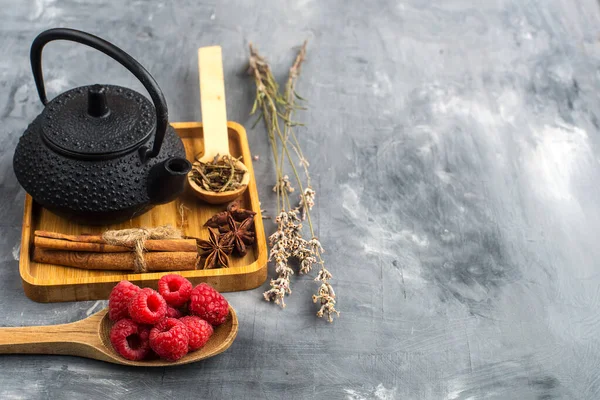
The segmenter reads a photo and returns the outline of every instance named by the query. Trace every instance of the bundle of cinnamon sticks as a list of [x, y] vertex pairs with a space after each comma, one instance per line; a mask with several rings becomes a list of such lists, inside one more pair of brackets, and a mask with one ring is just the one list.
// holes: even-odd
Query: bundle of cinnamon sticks
[[174, 239], [148, 240], [144, 241], [144, 250], [143, 259], [145, 267], [143, 271], [139, 271], [133, 246], [108, 244], [100, 235], [68, 235], [59, 233], [43, 231], [35, 231], [33, 258], [35, 262], [67, 266], [86, 269], [127, 271], [138, 272], [195, 270], [198, 255], [196, 241], [195, 239]]

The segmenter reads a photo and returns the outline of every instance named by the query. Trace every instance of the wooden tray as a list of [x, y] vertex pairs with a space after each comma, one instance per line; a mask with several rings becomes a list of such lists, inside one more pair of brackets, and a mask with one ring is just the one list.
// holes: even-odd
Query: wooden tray
[[[38, 302], [57, 302], [107, 299], [112, 287], [120, 281], [126, 279], [141, 286], [156, 288], [158, 279], [166, 273], [125, 274], [115, 271], [104, 271], [88, 270], [31, 262], [31, 253], [34, 230], [53, 231], [68, 234], [94, 233], [98, 234], [105, 230], [169, 224], [180, 227], [185, 235], [208, 239], [208, 231], [203, 226], [204, 222], [217, 212], [223, 210], [226, 206], [214, 206], [201, 202], [188, 189], [178, 200], [154, 208], [150, 211], [125, 223], [101, 227], [75, 224], [50, 212], [39, 205], [27, 194], [25, 201], [19, 269], [25, 293], [31, 299]], [[257, 213], [255, 218], [256, 242], [244, 258], [231, 257], [231, 268], [185, 271], [178, 272], [194, 283], [207, 282], [220, 291], [239, 291], [259, 287], [267, 278], [267, 248], [253, 168], [245, 130], [240, 124], [228, 122], [229, 145], [231, 154], [236, 157], [242, 156], [251, 176], [248, 188], [240, 199], [242, 208], [251, 209]], [[172, 124], [184, 143], [188, 160], [193, 160], [196, 154], [203, 152], [203, 132], [201, 123], [193, 122]], [[182, 226], [179, 208], [180, 203], [185, 206], [185, 222]]]

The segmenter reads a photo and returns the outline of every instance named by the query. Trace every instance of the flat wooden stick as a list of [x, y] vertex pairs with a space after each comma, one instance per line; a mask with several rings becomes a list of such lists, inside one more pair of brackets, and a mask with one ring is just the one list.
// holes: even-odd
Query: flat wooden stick
[[227, 121], [224, 78], [222, 55], [222, 50], [220, 46], [212, 46], [208, 47], [203, 47], [198, 49], [198, 63], [199, 73], [201, 113], [202, 117], [203, 131], [208, 133], [204, 135], [204, 153], [202, 157], [203, 161], [211, 160], [217, 155], [222, 156], [230, 154]]

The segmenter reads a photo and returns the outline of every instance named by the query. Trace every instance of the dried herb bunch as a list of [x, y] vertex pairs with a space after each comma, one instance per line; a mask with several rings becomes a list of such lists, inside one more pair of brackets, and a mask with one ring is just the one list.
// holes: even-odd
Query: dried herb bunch
[[220, 192], [235, 190], [242, 186], [242, 181], [245, 171], [236, 167], [236, 162], [240, 160], [226, 155], [222, 156], [216, 155], [213, 160], [207, 163], [198, 160], [193, 163], [191, 176], [195, 183], [207, 191]]
[[[332, 275], [326, 268], [322, 255], [324, 251], [315, 234], [310, 212], [314, 205], [316, 193], [312, 187], [309, 171], [309, 164], [303, 153], [294, 128], [300, 124], [293, 121], [294, 112], [302, 108], [296, 103], [303, 100], [295, 91], [302, 63], [305, 59], [307, 43], [305, 41], [289, 71], [288, 79], [282, 93], [268, 64], [251, 43], [250, 46], [249, 71], [255, 82], [256, 88], [256, 98], [251, 113], [259, 112], [259, 120], [264, 120], [273, 155], [277, 181], [273, 189], [277, 196], [278, 216], [274, 219], [278, 230], [268, 238], [271, 247], [269, 260], [275, 262], [277, 277], [270, 281], [271, 288], [264, 293], [264, 298], [285, 308], [285, 296], [292, 293], [290, 280], [295, 271], [289, 266], [292, 259], [299, 260], [299, 274], [309, 273], [315, 264], [319, 266], [319, 271], [315, 280], [320, 283], [317, 294], [312, 296], [313, 302], [321, 304], [316, 316], [321, 317], [326, 316], [329, 322], [333, 322], [333, 315], [340, 315], [335, 308], [336, 297], [330, 282]], [[298, 205], [292, 207], [291, 195], [295, 190], [289, 176], [284, 174], [284, 159], [292, 172], [300, 192]], [[311, 239], [307, 241], [303, 236], [303, 220], [307, 221]], [[305, 182], [301, 178], [297, 166], [301, 167]]]

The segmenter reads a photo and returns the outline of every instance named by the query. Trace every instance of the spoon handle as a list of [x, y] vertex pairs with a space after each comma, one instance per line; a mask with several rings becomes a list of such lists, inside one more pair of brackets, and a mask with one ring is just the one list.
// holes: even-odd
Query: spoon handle
[[91, 354], [95, 353], [94, 349], [101, 343], [98, 334], [98, 325], [100, 321], [92, 317], [81, 321], [67, 324], [43, 326], [13, 327], [0, 328], [0, 354], [52, 354], [81, 356], [95, 358]]
[[229, 146], [226, 107], [224, 82], [222, 58], [222, 51], [220, 46], [212, 46], [210, 47], [203, 47], [198, 49], [198, 59], [200, 88], [201, 108], [204, 137], [204, 157], [213, 157], [217, 155], [229, 155]]

